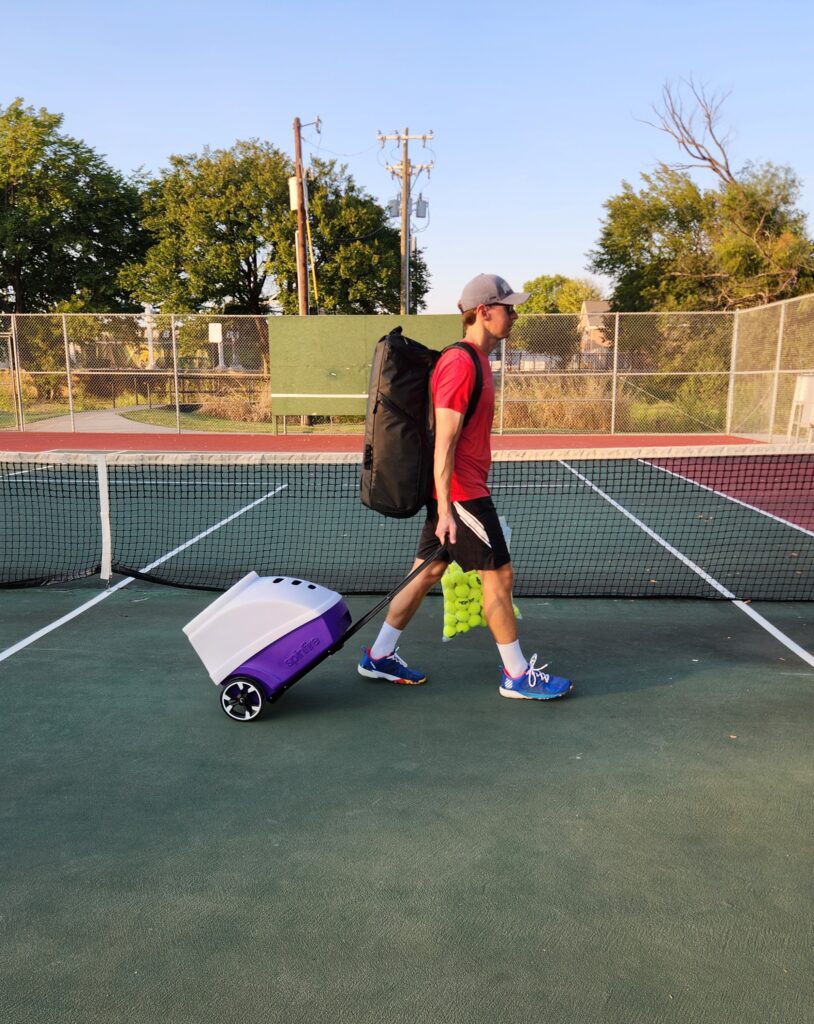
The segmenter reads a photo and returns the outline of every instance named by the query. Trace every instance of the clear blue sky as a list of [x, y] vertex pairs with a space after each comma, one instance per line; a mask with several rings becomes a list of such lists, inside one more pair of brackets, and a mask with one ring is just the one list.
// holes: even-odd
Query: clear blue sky
[[479, 0], [400, 3], [322, 0], [215, 3], [210, 0], [124, 3], [30, 1], [3, 10], [0, 105], [22, 95], [27, 104], [65, 114], [64, 130], [89, 144], [123, 172], [161, 169], [170, 154], [231, 146], [236, 139], [265, 138], [293, 155], [292, 119], [322, 120], [322, 136], [306, 128], [304, 155], [338, 156], [368, 192], [384, 203], [398, 192], [375, 136], [409, 128], [411, 133], [435, 132], [432, 151], [411, 145], [413, 162], [436, 162], [429, 180], [423, 175], [417, 187], [430, 202], [431, 223], [419, 237], [432, 273], [429, 312], [453, 312], [462, 284], [479, 272], [500, 272], [516, 288], [538, 274], [585, 275], [586, 253], [597, 241], [604, 200], [662, 160], [678, 159], [672, 140], [644, 123], [665, 82], [691, 76], [714, 92], [732, 91], [723, 109], [736, 168], [749, 159], [790, 165], [804, 181], [802, 208], [814, 214], [814, 148], [810, 126], [814, 6], [807, 0], [684, 0], [663, 5], [653, 0], [618, 0], [614, 3], [525, 0], [505, 5]]

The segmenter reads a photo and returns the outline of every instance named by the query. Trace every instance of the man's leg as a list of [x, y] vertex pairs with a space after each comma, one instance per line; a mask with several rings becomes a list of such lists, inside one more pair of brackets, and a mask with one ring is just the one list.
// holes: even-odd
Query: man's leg
[[501, 696], [530, 699], [549, 699], [565, 696], [574, 688], [569, 680], [548, 674], [542, 669], [536, 669], [536, 654], [528, 663], [522, 652], [517, 637], [517, 630], [512, 598], [513, 574], [511, 562], [496, 570], [480, 570], [483, 587], [484, 614], [504, 662], [504, 675], [500, 690]]
[[[387, 624], [396, 629], [403, 630], [412, 618], [431, 587], [440, 580], [448, 564], [446, 561], [434, 561], [396, 596], [391, 603], [385, 620]], [[416, 558], [410, 571], [414, 571], [425, 559]]]
[[512, 599], [513, 570], [510, 562], [494, 570], [478, 570], [483, 586], [483, 599], [484, 617], [497, 644], [510, 644], [516, 642], [518, 637]]
[[[362, 676], [415, 685], [426, 681], [426, 674], [408, 667], [398, 655], [396, 649], [401, 632], [409, 622], [432, 586], [439, 581], [449, 563], [438, 560], [432, 562], [395, 597], [390, 605], [387, 616], [372, 647], [364, 650], [357, 670]], [[411, 572], [423, 563], [424, 558], [418, 557], [413, 564]]]

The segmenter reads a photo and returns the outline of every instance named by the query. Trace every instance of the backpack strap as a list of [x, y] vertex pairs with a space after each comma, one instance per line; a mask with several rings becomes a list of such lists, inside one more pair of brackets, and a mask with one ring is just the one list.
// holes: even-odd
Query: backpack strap
[[445, 352], [455, 348], [461, 349], [468, 352], [473, 362], [475, 371], [475, 385], [471, 394], [464, 417], [463, 426], [465, 427], [474, 414], [482, 393], [483, 385], [483, 376], [482, 367], [478, 355], [473, 346], [460, 341], [448, 346], [444, 351]]

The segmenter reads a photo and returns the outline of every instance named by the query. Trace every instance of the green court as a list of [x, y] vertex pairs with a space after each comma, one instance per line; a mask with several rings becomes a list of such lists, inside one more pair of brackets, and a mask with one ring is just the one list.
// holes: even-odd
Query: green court
[[[712, 1024], [807, 1020], [813, 1000], [811, 887], [813, 670], [728, 602], [521, 599], [523, 645], [577, 680], [577, 696], [551, 705], [500, 699], [496, 651], [483, 628], [441, 645], [442, 601], [431, 597], [403, 641], [407, 658], [431, 670], [428, 685], [412, 689], [365, 681], [354, 672], [358, 649], [350, 644], [301, 680], [259, 723], [236, 725], [221, 712], [215, 689], [180, 630], [213, 596], [135, 581], [3, 661], [3, 951], [0, 982], [8, 1019], [48, 1022], [347, 1022], [708, 1021]], [[5, 650], [101, 593], [98, 581], [0, 593], [0, 647]], [[812, 603], [759, 605], [777, 627], [814, 655]], [[353, 596], [348, 602], [357, 618], [371, 600]]]
[[497, 651], [483, 627], [444, 643], [441, 594], [428, 598], [402, 639], [405, 657], [431, 675], [424, 687], [399, 687], [358, 676], [359, 646], [375, 636], [376, 621], [292, 688], [260, 721], [239, 725], [222, 714], [216, 688], [181, 630], [217, 595], [123, 576], [124, 571], [222, 589], [249, 570], [295, 574], [341, 591], [357, 620], [405, 570], [420, 523], [384, 520], [359, 507], [354, 460], [331, 467], [284, 459], [115, 456], [2, 462], [4, 581], [112, 570], [109, 588], [96, 576], [0, 592], [0, 747], [4, 754], [0, 989], [7, 1019], [52, 1024], [146, 1024], [211, 1020], [244, 1024], [406, 1024], [704, 1022], [723, 1024], [808, 1021], [814, 1001], [811, 866], [814, 681], [814, 558], [809, 455], [714, 459], [650, 457], [497, 462], [493, 478], [496, 502], [511, 524], [523, 649], [576, 681], [576, 695], [552, 704], [501, 699]]

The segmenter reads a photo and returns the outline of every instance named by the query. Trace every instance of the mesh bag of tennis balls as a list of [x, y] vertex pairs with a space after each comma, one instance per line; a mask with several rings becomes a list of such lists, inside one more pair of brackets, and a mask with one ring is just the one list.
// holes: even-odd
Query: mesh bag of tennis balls
[[[483, 608], [483, 594], [481, 581], [476, 569], [465, 573], [454, 560], [449, 565], [441, 579], [444, 602], [443, 642], [448, 642], [460, 634], [481, 626], [486, 626]], [[518, 619], [522, 616], [517, 606], [513, 605], [515, 615]]]

